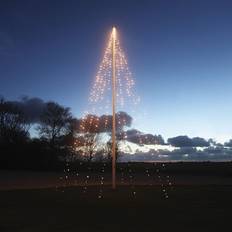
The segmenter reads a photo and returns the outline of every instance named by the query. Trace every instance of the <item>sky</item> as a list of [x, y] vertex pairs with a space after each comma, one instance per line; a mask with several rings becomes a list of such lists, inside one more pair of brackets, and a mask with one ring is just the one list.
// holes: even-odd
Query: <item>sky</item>
[[230, 104], [232, 97], [232, 13], [232, 1], [215, 0], [162, 0], [158, 1], [140, 0], [115, 1], [107, 0], [54, 1], [50, 0], [1, 0], [0, 5], [0, 94], [10, 100], [16, 100], [23, 96], [38, 97], [46, 101], [52, 100], [71, 108], [75, 116], [80, 117], [85, 109], [92, 83], [101, 60], [106, 42], [112, 26], [116, 26], [119, 33], [122, 46], [127, 55], [129, 65], [136, 83], [136, 88], [140, 96], [141, 101], [134, 116], [135, 122], [133, 126], [145, 132], [162, 135], [166, 138], [180, 135], [197, 136], [225, 141], [232, 137], [232, 108]]

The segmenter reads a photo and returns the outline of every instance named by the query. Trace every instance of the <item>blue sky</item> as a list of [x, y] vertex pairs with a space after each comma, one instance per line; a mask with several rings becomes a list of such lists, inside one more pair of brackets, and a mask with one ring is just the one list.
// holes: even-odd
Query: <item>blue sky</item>
[[76, 116], [80, 116], [85, 109], [91, 85], [103, 52], [107, 37], [114, 24], [119, 30], [122, 45], [127, 55], [130, 68], [136, 81], [136, 87], [141, 99], [140, 107], [134, 117], [136, 121], [134, 126], [143, 131], [162, 134], [165, 138], [180, 135], [198, 136], [216, 138], [221, 141], [232, 137], [232, 108], [230, 104], [232, 97], [232, 32], [231, 28], [232, 20], [232, 1], [197, 0], [179, 1], [175, 0], [145, 1], [104, 1], [100, 0], [70, 1], [13, 0], [0, 2], [0, 94], [11, 100], [17, 99], [21, 96], [39, 97], [45, 100], [53, 100], [70, 107]]

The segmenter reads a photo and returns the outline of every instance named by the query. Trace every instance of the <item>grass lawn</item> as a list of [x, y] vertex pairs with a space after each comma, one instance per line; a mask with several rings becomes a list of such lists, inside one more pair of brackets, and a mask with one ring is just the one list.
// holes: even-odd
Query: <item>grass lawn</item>
[[117, 190], [112, 191], [109, 186], [100, 187], [96, 186], [85, 188], [83, 187], [56, 188], [32, 190], [22, 190], [0, 191], [0, 232], [8, 231], [33, 232], [37, 231], [46, 232], [93, 231], [165, 231], [231, 231], [232, 197], [232, 186], [224, 186], [178, 186], [167, 189], [168, 193], [168, 198], [164, 198], [163, 189], [159, 186], [119, 186]]

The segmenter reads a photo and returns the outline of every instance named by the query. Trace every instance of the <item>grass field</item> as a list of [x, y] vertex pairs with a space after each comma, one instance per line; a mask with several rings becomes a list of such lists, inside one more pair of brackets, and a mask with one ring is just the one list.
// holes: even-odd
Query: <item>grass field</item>
[[[113, 191], [109, 185], [98, 186], [88, 185], [83, 185], [68, 187], [54, 187], [42, 189], [20, 189], [0, 191], [0, 231], [19, 232], [45, 232], [100, 231], [165, 231], [230, 231], [231, 224], [232, 204], [232, 182], [228, 185], [228, 176], [226, 176], [227, 184], [196, 184], [198, 183], [191, 184], [191, 178], [188, 185], [174, 184], [165, 188], [160, 185], [131, 185], [120, 185], [117, 190]], [[182, 178], [188, 179], [187, 175], [182, 173]], [[210, 171], [211, 178], [215, 178]], [[201, 180], [201, 174], [197, 177]], [[206, 171], [203, 176], [206, 177]]]
[[[100, 190], [98, 187], [89, 187], [84, 194], [82, 187], [75, 187], [60, 189], [25, 190], [3, 191], [0, 192], [0, 231], [25, 231], [23, 232], [46, 231], [110, 231], [230, 231], [231, 221], [232, 199], [232, 186], [211, 186], [175, 187], [169, 191], [169, 198], [164, 198], [161, 187], [136, 187], [132, 188], [127, 186], [121, 187], [115, 191], [106, 186]], [[102, 190], [102, 198], [99, 198], [99, 191]]]

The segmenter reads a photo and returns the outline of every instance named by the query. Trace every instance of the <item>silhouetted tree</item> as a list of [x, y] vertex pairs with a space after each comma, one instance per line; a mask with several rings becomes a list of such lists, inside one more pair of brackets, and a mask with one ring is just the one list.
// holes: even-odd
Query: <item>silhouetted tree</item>
[[229, 141], [224, 143], [224, 146], [228, 147], [232, 147], [232, 140], [230, 139]]
[[29, 135], [28, 131], [29, 129], [29, 125], [26, 121], [26, 119], [23, 114], [19, 109], [8, 102], [4, 101], [3, 97], [0, 100], [0, 143], [5, 144], [5, 145], [15, 143], [19, 143], [28, 139]]
[[[110, 139], [106, 144], [105, 148], [106, 158], [109, 162], [110, 161], [112, 160], [112, 140]], [[116, 153], [115, 151], [116, 157], [116, 161], [117, 161], [120, 155], [119, 148], [119, 142], [120, 141], [116, 140]]]
[[64, 147], [65, 147], [68, 152], [71, 159], [72, 160], [76, 160], [78, 153], [76, 147], [77, 149], [77, 144], [78, 138], [77, 140], [79, 128], [79, 120], [71, 117], [67, 126], [66, 133], [60, 139], [60, 145]]
[[94, 156], [97, 152], [98, 151], [97, 148], [99, 144], [100, 137], [99, 133], [86, 133], [80, 136], [79, 136], [76, 143], [78, 147], [79, 147], [82, 154], [82, 157], [86, 159], [86, 161], [90, 162], [93, 160]]
[[68, 133], [71, 117], [70, 109], [59, 105], [59, 104], [53, 102], [49, 102], [46, 104], [46, 108], [42, 115], [40, 119], [40, 124], [37, 129], [38, 129], [40, 135], [48, 140], [52, 146], [54, 146], [56, 141], [58, 140], [58, 138]]

